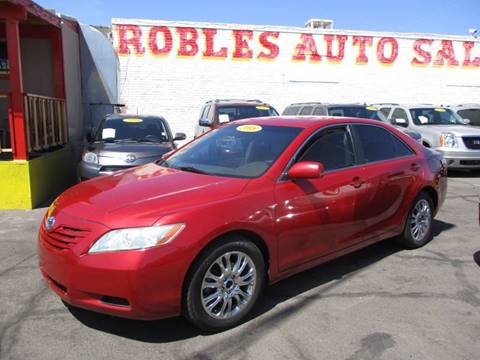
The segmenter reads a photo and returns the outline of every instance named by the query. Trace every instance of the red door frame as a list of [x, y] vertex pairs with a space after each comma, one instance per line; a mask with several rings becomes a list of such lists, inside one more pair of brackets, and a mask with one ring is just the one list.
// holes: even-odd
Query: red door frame
[[13, 155], [15, 160], [28, 160], [27, 130], [24, 113], [24, 96], [21, 66], [20, 37], [42, 38], [46, 38], [50, 40], [52, 45], [52, 53], [54, 76], [54, 89], [55, 97], [65, 99], [65, 87], [63, 62], [62, 29], [53, 25], [38, 26], [28, 25], [19, 26], [19, 21], [25, 21], [27, 17], [27, 11], [25, 7], [8, 3], [0, 3], [0, 12], [5, 20], [5, 31], [0, 30], [0, 36], [4, 35], [6, 39], [9, 68], [10, 92], [9, 122]]

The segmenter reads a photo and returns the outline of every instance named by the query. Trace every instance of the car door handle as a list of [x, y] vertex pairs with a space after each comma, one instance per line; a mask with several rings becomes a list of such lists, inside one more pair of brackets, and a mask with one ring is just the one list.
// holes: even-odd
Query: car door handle
[[414, 171], [418, 171], [420, 169], [420, 165], [419, 165], [416, 163], [412, 163], [410, 167], [411, 170]]
[[359, 188], [366, 182], [360, 177], [355, 177], [351, 180], [353, 181], [349, 184], [351, 185], [355, 188]]

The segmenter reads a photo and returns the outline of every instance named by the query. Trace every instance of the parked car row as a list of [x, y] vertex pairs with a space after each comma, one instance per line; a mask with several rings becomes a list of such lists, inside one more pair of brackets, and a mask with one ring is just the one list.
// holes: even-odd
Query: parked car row
[[[451, 169], [471, 169], [480, 168], [480, 104], [467, 104], [447, 107], [430, 105], [403, 105], [391, 103], [368, 104], [350, 103], [346, 104], [336, 103], [307, 102], [291, 104], [284, 109], [282, 116], [339, 116], [371, 119], [391, 124], [426, 147], [433, 148], [442, 153]], [[86, 179], [154, 161], [166, 153], [176, 149], [175, 141], [186, 139], [185, 133], [178, 133], [172, 136], [169, 124], [163, 117], [113, 114], [104, 118], [94, 133], [88, 136], [88, 145], [79, 165], [79, 177], [81, 181]], [[202, 107], [198, 121], [195, 125], [194, 137], [198, 137], [208, 131], [230, 122], [248, 118], [270, 117], [280, 115], [271, 105], [260, 100], [232, 99], [218, 99], [209, 101]]]

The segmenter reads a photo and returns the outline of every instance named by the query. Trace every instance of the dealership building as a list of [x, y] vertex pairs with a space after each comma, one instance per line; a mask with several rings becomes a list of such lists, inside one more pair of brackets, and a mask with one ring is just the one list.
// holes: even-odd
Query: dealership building
[[111, 28], [97, 28], [81, 24], [75, 19], [43, 8], [31, 0], [0, 0], [0, 209], [32, 208], [44, 203], [75, 182], [77, 165], [85, 145], [85, 135], [94, 128], [106, 114], [119, 109], [125, 113], [164, 115], [174, 132], [185, 132], [191, 140], [203, 103], [213, 99], [259, 99], [273, 105], [280, 113], [289, 103], [300, 102], [420, 103], [449, 104], [480, 102], [480, 41], [470, 36], [374, 32], [332, 29], [332, 21], [310, 20], [305, 27], [288, 27], [130, 19], [113, 18]]
[[316, 101], [320, 102], [411, 103], [454, 104], [480, 102], [480, 41], [470, 36], [375, 32], [331, 29], [326, 21], [310, 21], [306, 27], [288, 27], [128, 19], [113, 18], [112, 23], [112, 38], [119, 60], [118, 82], [119, 102], [126, 104], [125, 111], [131, 113], [164, 115], [175, 131], [184, 132], [191, 138], [202, 106], [207, 100], [231, 98], [259, 99], [273, 105], [280, 113], [289, 103]]

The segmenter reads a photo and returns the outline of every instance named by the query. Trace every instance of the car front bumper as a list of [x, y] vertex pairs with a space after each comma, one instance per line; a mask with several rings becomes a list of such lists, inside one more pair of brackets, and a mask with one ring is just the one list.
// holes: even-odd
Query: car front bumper
[[480, 169], [480, 150], [455, 149], [439, 148], [434, 149], [438, 151], [444, 156], [447, 163], [448, 169]]
[[[50, 233], [41, 225], [38, 237], [38, 247], [39, 263], [42, 276], [55, 293], [67, 303], [74, 306], [101, 313], [122, 317], [145, 320], [161, 319], [178, 315], [181, 311], [181, 298], [183, 281], [189, 264], [181, 255], [179, 249], [170, 244], [146, 250], [123, 251], [88, 254], [88, 250], [94, 240], [82, 238], [77, 244], [69, 245], [58, 243], [58, 236]], [[102, 234], [110, 229], [94, 223], [92, 233]]]

